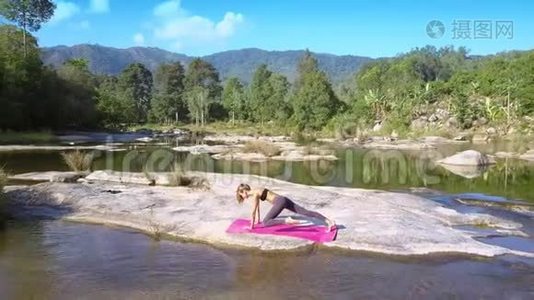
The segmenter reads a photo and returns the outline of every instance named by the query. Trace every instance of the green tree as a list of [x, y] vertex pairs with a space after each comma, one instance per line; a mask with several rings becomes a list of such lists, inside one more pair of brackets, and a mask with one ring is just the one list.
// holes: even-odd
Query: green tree
[[4, 16], [7, 19], [19, 25], [22, 29], [24, 56], [27, 56], [27, 48], [26, 43], [27, 31], [36, 31], [40, 29], [42, 23], [46, 22], [53, 16], [56, 6], [52, 1], [46, 0], [1, 0], [0, 5], [0, 14]]
[[299, 72], [296, 84], [296, 88], [293, 97], [294, 118], [298, 127], [302, 129], [306, 129], [319, 130], [333, 117], [342, 105], [335, 95], [326, 74], [318, 69], [317, 62], [307, 51], [299, 63]]
[[317, 71], [318, 69], [318, 64], [317, 60], [313, 55], [308, 49], [306, 49], [298, 64], [297, 69], [298, 75], [295, 81], [294, 86], [295, 89], [299, 89], [302, 84], [304, 79], [303, 74], [309, 74]]
[[201, 86], [194, 86], [193, 88], [187, 91], [186, 96], [191, 117], [191, 118], [195, 120], [195, 125], [197, 126], [201, 125], [203, 127], [207, 120], [209, 111], [210, 99], [209, 93], [209, 89]]
[[192, 61], [188, 66], [184, 81], [186, 90], [192, 89], [196, 87], [200, 86], [207, 89], [209, 93], [209, 97], [217, 101], [220, 96], [221, 89], [220, 84], [219, 74], [213, 65], [201, 59], [197, 58]]
[[271, 107], [274, 111], [274, 119], [280, 122], [285, 122], [291, 117], [292, 113], [292, 108], [288, 100], [290, 85], [286, 77], [282, 75], [277, 73], [273, 73], [269, 79], [269, 83], [271, 86], [272, 93], [268, 101]]
[[517, 87], [516, 92], [511, 94], [512, 101], [517, 101], [519, 104], [519, 111], [522, 116], [534, 116], [534, 51], [526, 53], [516, 60], [510, 68], [515, 71], [514, 75], [509, 82], [517, 81]]
[[63, 103], [58, 109], [62, 110], [62, 115], [65, 123], [76, 127], [81, 126], [90, 126], [96, 122], [96, 116], [94, 99], [96, 95], [96, 79], [93, 74], [89, 71], [88, 65], [88, 61], [84, 59], [72, 59], [65, 62], [57, 71], [59, 78], [62, 79], [62, 85]]
[[187, 106], [184, 99], [184, 82], [185, 72], [181, 63], [176, 62], [169, 64], [163, 64], [159, 66], [154, 75], [154, 96], [152, 100], [150, 115], [151, 120], [158, 122], [169, 123], [173, 120], [177, 122], [186, 118], [187, 112]]
[[98, 87], [96, 91], [96, 107], [102, 123], [107, 126], [117, 126], [121, 124], [126, 124], [132, 122], [135, 118], [137, 113], [135, 103], [125, 93], [125, 91], [120, 88], [118, 79], [114, 77], [106, 77]]
[[133, 102], [136, 109], [136, 114], [134, 119], [130, 120], [130, 122], [136, 121], [138, 123], [145, 123], [148, 119], [148, 113], [150, 109], [150, 104], [152, 97], [153, 80], [151, 72], [141, 63], [133, 63], [126, 67], [120, 75], [118, 84], [120, 89], [122, 90], [125, 96], [129, 98]]
[[194, 118], [196, 123], [203, 126], [209, 119], [210, 106], [220, 106], [220, 97], [221, 91], [219, 75], [216, 69], [209, 63], [197, 58], [192, 61], [188, 66], [184, 81], [185, 92], [189, 111], [192, 118]]
[[57, 109], [57, 107], [50, 107], [46, 102], [47, 99], [41, 99], [39, 94], [42, 89], [43, 69], [37, 42], [32, 36], [28, 36], [27, 41], [27, 48], [26, 53], [22, 43], [19, 38], [21, 30], [14, 26], [8, 25], [0, 25], [0, 69], [3, 75], [0, 81], [0, 108], [0, 128], [25, 129], [46, 125], [46, 113], [52, 109]]
[[243, 86], [237, 77], [231, 77], [227, 82], [223, 90], [222, 99], [224, 108], [229, 112], [233, 125], [236, 118], [242, 120], [244, 116], [245, 112], [245, 98]]
[[273, 90], [269, 80], [272, 74], [272, 72], [268, 70], [266, 64], [261, 64], [256, 70], [253, 77], [252, 81], [250, 85], [250, 105], [252, 113], [251, 120], [260, 122], [263, 126], [264, 121], [272, 116], [273, 108], [270, 104], [269, 101], [273, 94]]

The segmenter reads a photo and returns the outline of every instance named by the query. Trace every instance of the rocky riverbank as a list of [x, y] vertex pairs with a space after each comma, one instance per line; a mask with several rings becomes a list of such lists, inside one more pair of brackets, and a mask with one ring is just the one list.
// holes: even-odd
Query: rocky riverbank
[[[492, 256], [510, 253], [534, 257], [533, 253], [519, 252], [502, 247], [486, 244], [476, 240], [475, 233], [459, 229], [456, 225], [483, 225], [493, 227], [499, 234], [524, 236], [519, 223], [483, 214], [461, 213], [443, 206], [433, 201], [411, 194], [349, 188], [306, 186], [253, 175], [203, 173], [194, 174], [205, 179], [211, 184], [205, 188], [150, 186], [143, 184], [131, 184], [120, 181], [113, 181], [111, 177], [129, 178], [135, 175], [109, 173], [106, 178], [99, 175], [88, 176], [83, 183], [43, 183], [31, 186], [7, 188], [8, 208], [15, 217], [49, 217], [75, 221], [125, 226], [155, 235], [164, 235], [222, 246], [240, 247], [264, 250], [291, 250], [310, 246], [311, 242], [286, 237], [243, 234], [228, 234], [224, 231], [235, 218], [250, 218], [250, 204], [237, 205], [234, 187], [243, 181], [255, 186], [265, 186], [281, 194], [286, 195], [306, 207], [317, 210], [336, 220], [340, 227], [337, 240], [324, 246], [343, 249], [399, 255], [418, 255], [445, 252]], [[269, 208], [267, 203], [262, 203], [261, 211], [264, 216]]]

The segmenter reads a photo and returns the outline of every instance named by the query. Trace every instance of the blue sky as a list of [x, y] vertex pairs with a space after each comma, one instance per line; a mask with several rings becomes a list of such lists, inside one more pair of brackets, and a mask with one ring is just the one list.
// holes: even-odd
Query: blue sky
[[[429, 44], [437, 46], [449, 45], [466, 46], [474, 54], [486, 54], [515, 49], [522, 50], [534, 48], [534, 18], [530, 17], [534, 9], [534, 1], [472, 1], [466, 0], [442, 1], [300, 0], [121, 0], [56, 0], [57, 8], [54, 18], [36, 33], [41, 46], [69, 45], [88, 43], [123, 48], [138, 46], [151, 46], [185, 54], [198, 56], [226, 50], [254, 47], [269, 50], [309, 49], [316, 52], [361, 55], [375, 57], [390, 56]], [[445, 31], [440, 38], [431, 38], [426, 32], [427, 24], [434, 19], [440, 21]], [[475, 21], [479, 29], [488, 29], [490, 25], [492, 30], [478, 31], [478, 37], [485, 37], [475, 39]], [[499, 25], [500, 35], [496, 36]]]

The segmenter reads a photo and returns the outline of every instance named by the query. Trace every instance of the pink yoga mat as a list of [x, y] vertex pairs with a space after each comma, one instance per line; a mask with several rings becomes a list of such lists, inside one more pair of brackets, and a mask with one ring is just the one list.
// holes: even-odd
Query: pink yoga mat
[[305, 239], [319, 243], [330, 242], [334, 240], [337, 234], [337, 228], [332, 228], [331, 232], [326, 232], [326, 227], [318, 225], [297, 225], [281, 224], [265, 227], [260, 224], [255, 226], [254, 229], [250, 230], [250, 220], [242, 219], [237, 219], [227, 228], [226, 233], [244, 233], [267, 234], [293, 237]]

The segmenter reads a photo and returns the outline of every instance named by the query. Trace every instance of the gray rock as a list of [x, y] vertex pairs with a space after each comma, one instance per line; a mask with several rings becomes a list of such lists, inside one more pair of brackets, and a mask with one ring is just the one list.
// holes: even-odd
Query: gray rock
[[495, 153], [495, 156], [499, 158], [518, 158], [519, 156], [519, 154], [512, 152], [506, 152], [500, 151]]
[[435, 113], [439, 120], [444, 120], [448, 119], [450, 114], [449, 113], [448, 111], [444, 109], [438, 108]]
[[439, 119], [437, 115], [436, 114], [432, 114], [429, 118], [428, 120], [431, 122], [437, 122]]
[[318, 153], [312, 154], [306, 154], [301, 151], [296, 150], [284, 151], [281, 155], [270, 157], [274, 160], [293, 161], [307, 161], [326, 160], [333, 161], [339, 159], [330, 151], [323, 151], [325, 152], [318, 151]]
[[360, 147], [367, 149], [381, 149], [404, 150], [421, 150], [433, 149], [437, 148], [433, 145], [428, 143], [410, 140], [399, 140], [395, 141], [387, 140], [381, 141], [370, 141], [365, 143]]
[[446, 158], [438, 161], [439, 163], [444, 164], [450, 165], [469, 166], [483, 166], [493, 164], [495, 163], [495, 160], [491, 157], [474, 150], [468, 150], [461, 152]]
[[129, 183], [145, 185], [150, 185], [155, 183], [148, 173], [141, 173], [123, 172], [107, 170], [99, 170], [92, 173], [85, 177], [86, 180], [91, 181], [104, 181], [122, 183]]
[[137, 138], [136, 141], [147, 143], [152, 142], [154, 139], [150, 137], [143, 137], [141, 138]]
[[[203, 173], [212, 185], [210, 191], [180, 187], [154, 187], [104, 182], [96, 182], [89, 184], [44, 183], [32, 186], [12, 189], [7, 192], [11, 211], [37, 216], [43, 214], [50, 215], [50, 208], [56, 208], [54, 217], [72, 221], [96, 223], [128, 227], [156, 235], [161, 234], [223, 246], [243, 247], [265, 250], [289, 250], [311, 246], [309, 241], [287, 237], [249, 234], [229, 234], [224, 231], [235, 218], [250, 218], [251, 204], [247, 201], [242, 205], [237, 204], [235, 198], [235, 188], [241, 181], [260, 187], [265, 186], [280, 194], [285, 195], [307, 208], [318, 211], [334, 219], [340, 227], [336, 241], [324, 245], [342, 249], [401, 255], [417, 255], [448, 252], [491, 256], [509, 253], [534, 257], [532, 253], [521, 252], [477, 241], [472, 234], [461, 230], [456, 225], [484, 223], [496, 228], [501, 228], [520, 234], [520, 224], [488, 215], [463, 213], [446, 208], [435, 202], [415, 195], [348, 188], [308, 186], [252, 175]], [[264, 214], [269, 208], [269, 203], [261, 202], [261, 210]], [[289, 216], [284, 211], [282, 217]]]
[[286, 142], [290, 140], [290, 137], [286, 136], [260, 136], [256, 137], [247, 135], [233, 135], [218, 134], [214, 135], [209, 135], [203, 138], [204, 141], [216, 142], [220, 143], [233, 144], [244, 143], [246, 142], [259, 140], [274, 143], [282, 142]]
[[519, 158], [525, 160], [530, 161], [534, 161], [534, 150], [530, 150], [525, 153], [519, 156]]
[[0, 152], [23, 151], [51, 151], [88, 150], [116, 151], [122, 151], [127, 149], [121, 149], [117, 148], [113, 145], [107, 145], [85, 146], [58, 146], [36, 145], [0, 145]]
[[381, 130], [383, 126], [382, 127], [382, 123], [376, 123], [373, 128], [372, 130], [375, 132], [377, 132]]
[[49, 171], [44, 172], [35, 172], [19, 174], [9, 176], [10, 180], [35, 181], [63, 182], [74, 183], [79, 179], [85, 177], [88, 173], [80, 172], [69, 172]]
[[491, 127], [490, 127], [486, 129], [486, 133], [489, 135], [494, 135], [498, 132], [497, 131], [495, 128]]
[[411, 128], [414, 129], [424, 129], [427, 125], [427, 121], [420, 118], [419, 119], [413, 120], [410, 125]]
[[235, 145], [232, 146], [228, 145], [189, 145], [187, 146], [178, 146], [173, 148], [174, 151], [183, 152], [189, 152], [196, 155], [200, 154], [204, 154], [221, 153], [232, 151], [232, 150], [237, 148], [239, 146]]
[[459, 124], [458, 119], [457, 121], [456, 117], [450, 117], [445, 123], [446, 126], [450, 128], [457, 128]]
[[75, 183], [76, 182], [80, 179], [85, 177], [88, 174], [79, 173], [75, 173], [73, 174], [59, 174], [52, 177], [51, 182], [71, 183]]
[[250, 153], [236, 152], [227, 152], [225, 153], [220, 153], [212, 155], [212, 158], [219, 160], [232, 160], [253, 161], [259, 162], [263, 161], [267, 161], [270, 158], [261, 153], [249, 152]]
[[431, 143], [438, 143], [436, 144], [443, 143], [448, 143], [452, 142], [451, 140], [443, 137], [437, 136], [427, 136], [420, 139], [422, 142]]
[[464, 142], [463, 140], [450, 139], [438, 136], [427, 136], [422, 138], [421, 137], [420, 141], [430, 144], [460, 144]]

